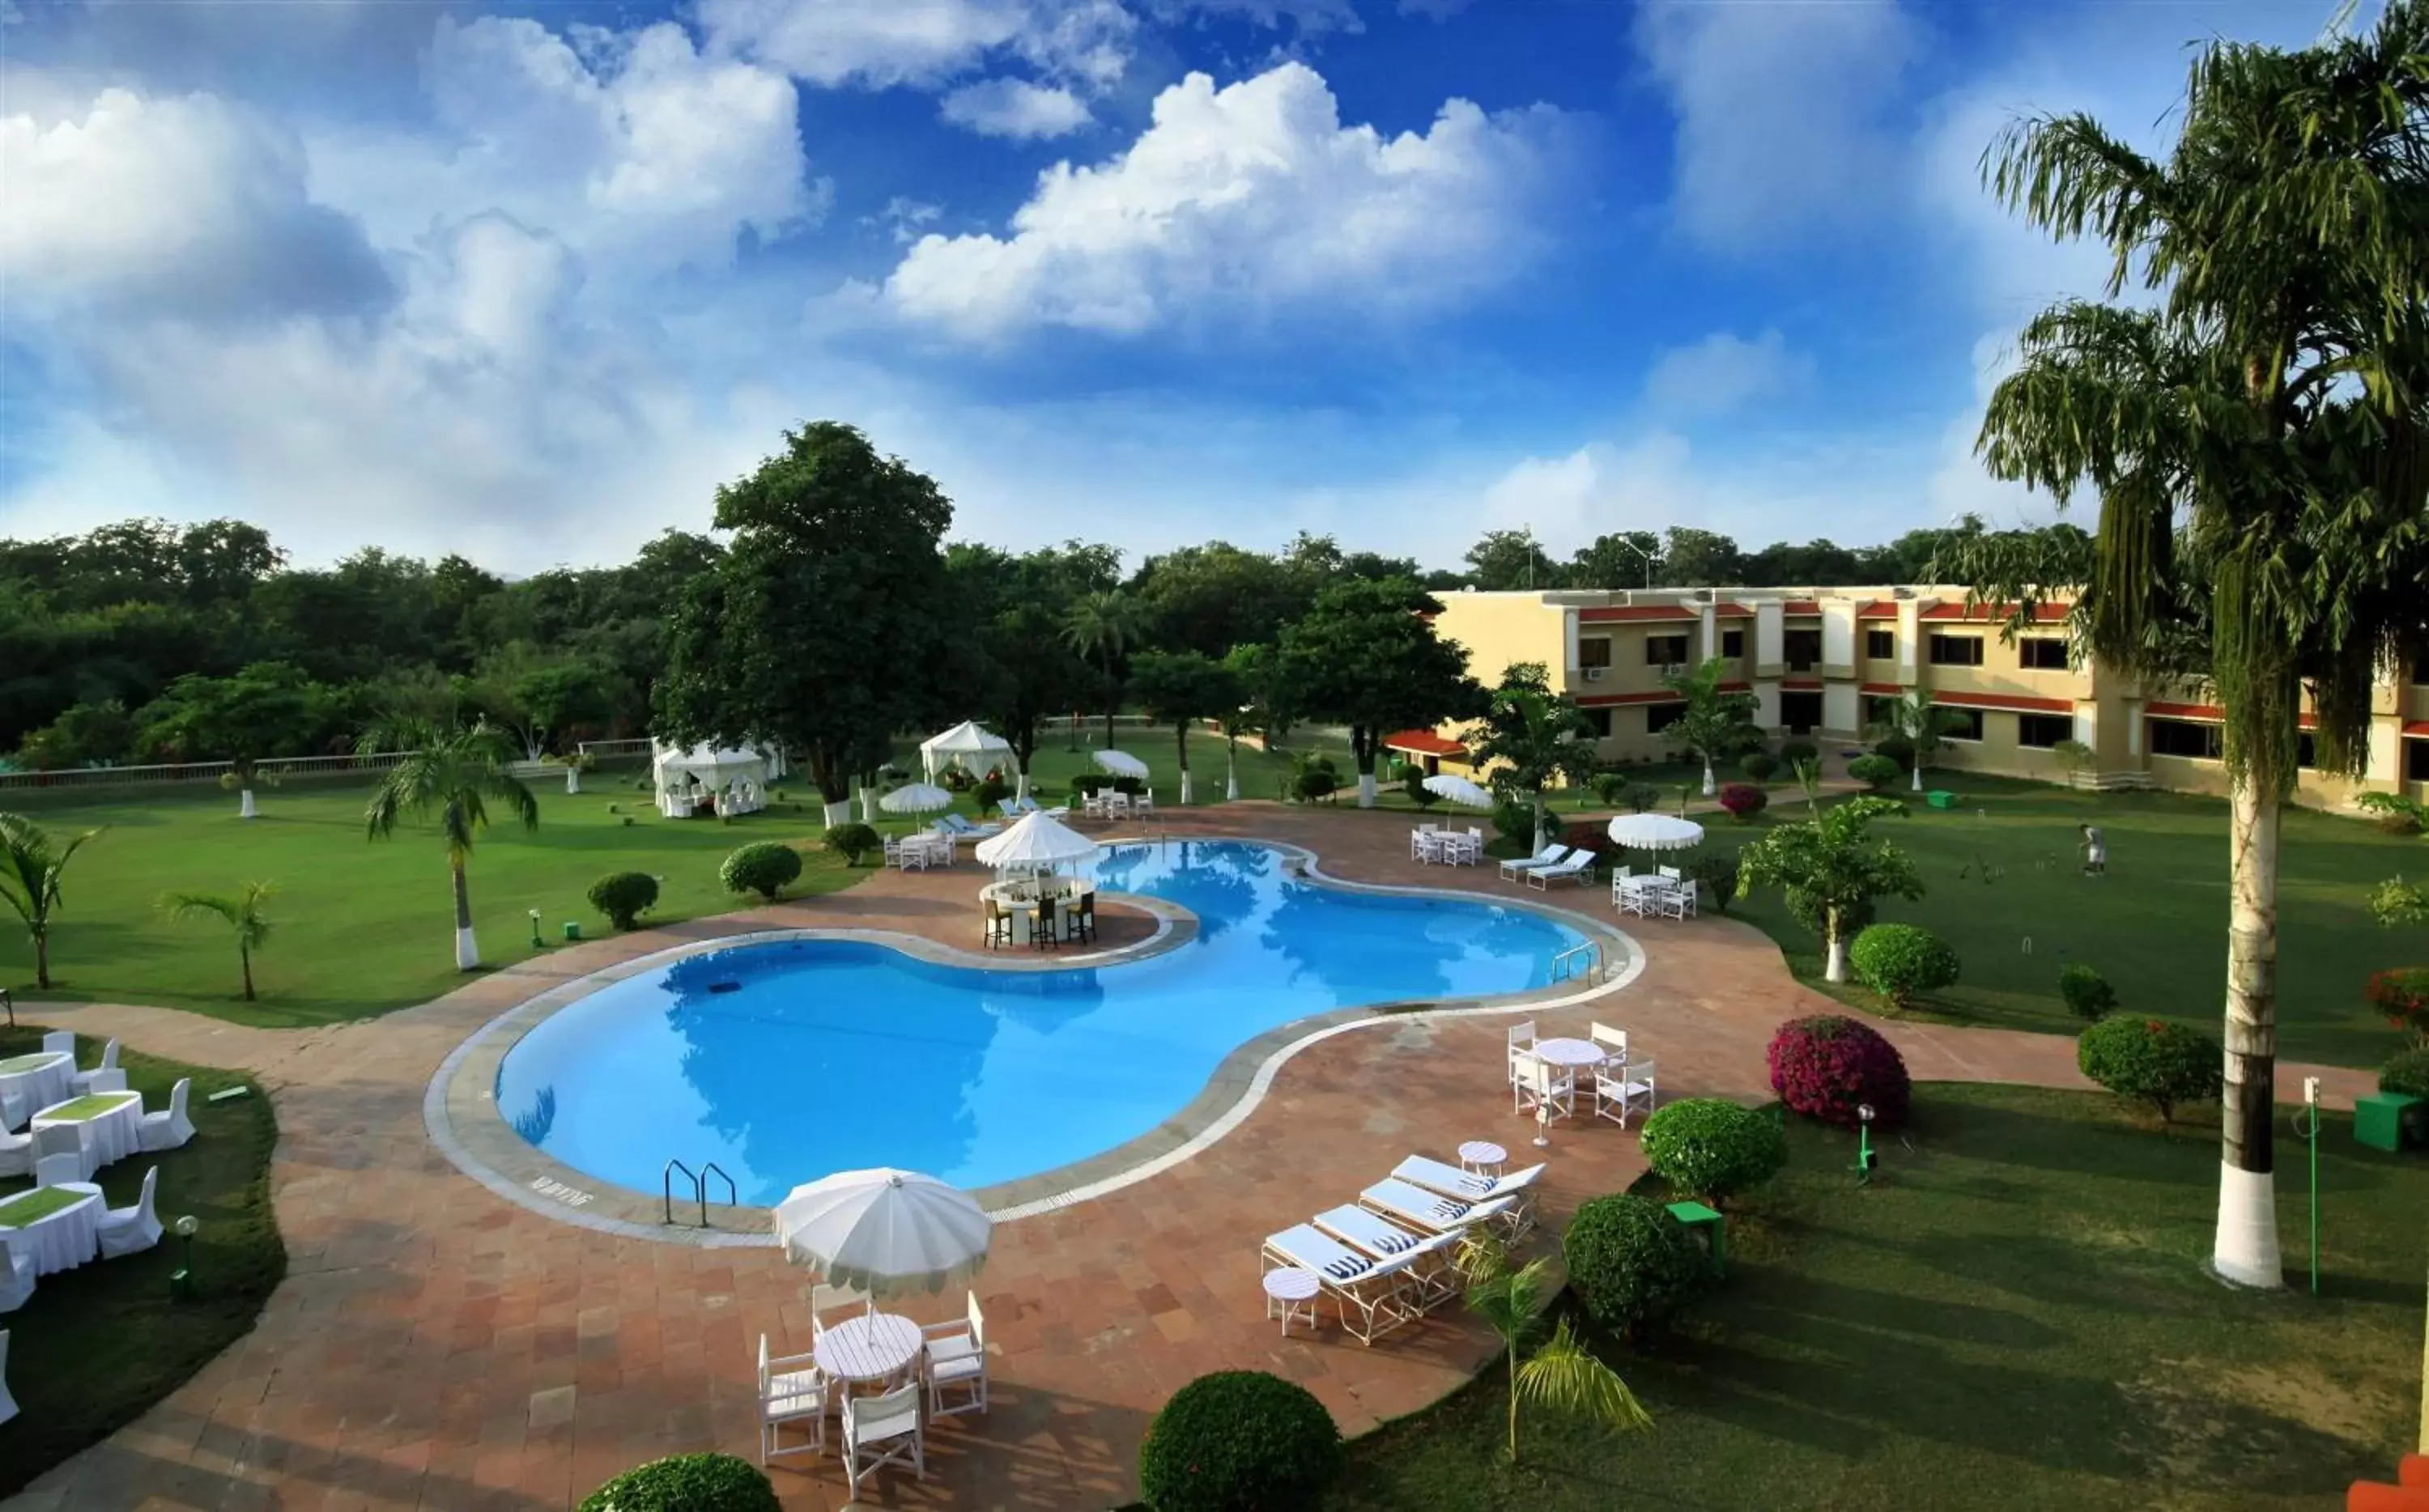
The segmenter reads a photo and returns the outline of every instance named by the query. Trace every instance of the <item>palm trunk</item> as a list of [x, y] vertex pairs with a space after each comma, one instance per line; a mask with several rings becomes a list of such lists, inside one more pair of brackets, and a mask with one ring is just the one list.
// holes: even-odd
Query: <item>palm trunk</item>
[[1191, 776], [1188, 764], [1187, 721], [1176, 724], [1176, 738], [1178, 750], [1180, 776], [1180, 802], [1183, 805], [1189, 805], [1193, 799]]
[[1510, 1381], [1509, 1401], [1509, 1435], [1511, 1459], [1515, 1464], [1518, 1454], [1518, 1404], [1516, 1379], [1518, 1366], [1516, 1343], [1512, 1339], [1508, 1350]]
[[1918, 793], [1924, 792], [1923, 772], [1923, 762], [1918, 751], [1911, 773], [1911, 791]]
[[1114, 720], [1118, 701], [1118, 690], [1113, 681], [1109, 655], [1100, 666], [1105, 681], [1108, 702], [1105, 714], [1105, 731], [1104, 749], [1114, 749]]
[[39, 989], [47, 990], [51, 987], [47, 961], [47, 930], [45, 926], [32, 931], [37, 965], [37, 985]]
[[248, 1002], [256, 1001], [256, 990], [250, 968], [250, 949], [240, 945], [240, 949], [243, 992], [243, 999]]
[[481, 962], [470, 912], [468, 883], [464, 863], [460, 857], [450, 858], [455, 910], [455, 957], [457, 969], [464, 971], [475, 969]]
[[2281, 798], [2239, 776], [2230, 791], [2231, 900], [2223, 1076], [2222, 1173], [2212, 1266], [2222, 1277], [2240, 1285], [2274, 1289], [2284, 1284], [2273, 1189], [2274, 1025], [2276, 943], [2275, 894]]
[[1232, 738], [1227, 746], [1226, 802], [1237, 802], [1240, 797], [1236, 769], [1236, 738]]
[[1708, 797], [1713, 796], [1716, 790], [1716, 781], [1714, 769], [1709, 753], [1704, 759], [1703, 765], [1702, 795]]
[[1833, 907], [1826, 912], [1826, 981], [1842, 984], [1849, 979], [1848, 946], [1842, 928], [1839, 911]]

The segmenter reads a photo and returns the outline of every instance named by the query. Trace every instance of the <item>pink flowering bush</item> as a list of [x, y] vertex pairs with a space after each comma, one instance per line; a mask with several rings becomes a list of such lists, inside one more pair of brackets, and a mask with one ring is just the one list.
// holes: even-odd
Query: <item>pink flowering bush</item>
[[1908, 1071], [1895, 1046], [1869, 1026], [1844, 1015], [1817, 1015], [1788, 1021], [1776, 1033], [1767, 1054], [1772, 1087], [1790, 1109], [1826, 1123], [1851, 1127], [1859, 1123], [1858, 1109], [1868, 1102], [1875, 1109], [1876, 1125], [1892, 1126], [1902, 1123], [1910, 1102], [1911, 1085]]
[[1749, 822], [1768, 806], [1768, 795], [1762, 788], [1749, 784], [1730, 783], [1720, 787], [1717, 797], [1720, 806], [1735, 819], [1743, 823]]

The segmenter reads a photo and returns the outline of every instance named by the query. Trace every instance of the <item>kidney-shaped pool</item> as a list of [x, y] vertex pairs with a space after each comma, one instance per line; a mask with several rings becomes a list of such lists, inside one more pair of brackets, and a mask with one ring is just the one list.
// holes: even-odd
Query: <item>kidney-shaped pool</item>
[[1548, 983], [1553, 958], [1583, 937], [1544, 912], [1472, 900], [1356, 893], [1287, 875], [1281, 851], [1247, 842], [1174, 841], [1108, 849], [1094, 865], [1100, 887], [1168, 899], [1197, 915], [1196, 938], [1160, 956], [1101, 968], [1006, 971], [934, 964], [872, 943], [816, 939], [748, 945], [691, 956], [599, 989], [542, 1021], [503, 1058], [495, 1090], [498, 1109], [523, 1138], [564, 1163], [605, 1182], [654, 1195], [669, 1158], [731, 1173], [743, 1203], [773, 1204], [794, 1186], [837, 1170], [886, 1165], [921, 1171], [972, 1189], [1068, 1166], [1147, 1133], [1188, 1105], [1231, 1049], [1267, 1029], [1334, 1009], [1520, 992]]

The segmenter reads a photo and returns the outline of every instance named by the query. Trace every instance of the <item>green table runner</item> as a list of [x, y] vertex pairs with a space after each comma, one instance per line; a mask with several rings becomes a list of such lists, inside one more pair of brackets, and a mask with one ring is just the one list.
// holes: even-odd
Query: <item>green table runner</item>
[[86, 1095], [41, 1111], [37, 1116], [46, 1121], [64, 1122], [80, 1122], [87, 1121], [124, 1103], [139, 1094], [131, 1092]]
[[71, 1192], [53, 1186], [24, 1193], [0, 1204], [0, 1228], [22, 1228], [87, 1199], [91, 1193], [83, 1192]]
[[0, 1074], [13, 1074], [26, 1072], [38, 1069], [52, 1061], [58, 1052], [34, 1052], [0, 1061]]

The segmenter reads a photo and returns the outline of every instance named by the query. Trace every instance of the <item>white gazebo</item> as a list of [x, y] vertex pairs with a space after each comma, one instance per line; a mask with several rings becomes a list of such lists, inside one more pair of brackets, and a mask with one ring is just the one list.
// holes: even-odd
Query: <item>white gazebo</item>
[[725, 814], [750, 814], [766, 808], [766, 785], [785, 772], [780, 753], [755, 748], [719, 748], [705, 745], [684, 749], [653, 740], [653, 772], [659, 813], [669, 817], [689, 817], [705, 804]]
[[920, 749], [926, 777], [932, 783], [947, 764], [959, 764], [967, 769], [981, 769], [989, 764], [1017, 765], [1010, 743], [974, 721], [966, 721], [921, 743]]

